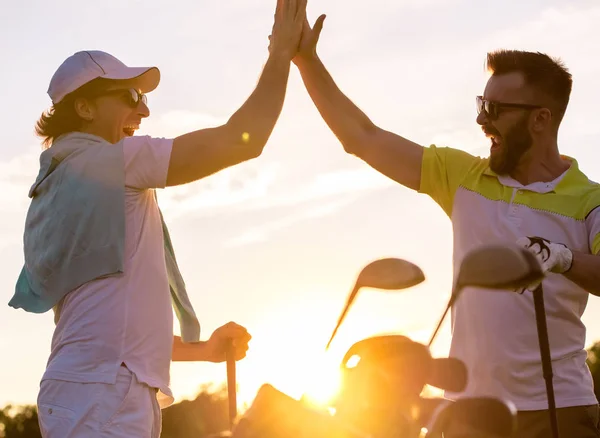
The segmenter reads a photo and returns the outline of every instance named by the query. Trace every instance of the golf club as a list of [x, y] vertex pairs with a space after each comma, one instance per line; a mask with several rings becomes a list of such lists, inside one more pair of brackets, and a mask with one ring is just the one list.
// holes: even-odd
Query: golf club
[[[514, 282], [504, 287], [499, 286], [485, 285], [490, 288], [510, 292], [520, 292], [520, 288], [539, 282], [533, 293], [534, 306], [543, 375], [546, 386], [546, 391], [548, 402], [548, 410], [552, 434], [552, 438], [559, 438], [558, 424], [553, 383], [553, 374], [550, 351], [545, 308], [542, 283], [541, 281], [544, 276], [541, 266], [537, 258], [531, 252], [526, 249], [518, 247], [520, 252], [526, 265], [521, 266], [523, 274], [523, 283]], [[514, 265], [508, 266], [508, 263], [504, 269], [497, 269], [495, 276], [499, 285], [505, 280], [509, 280], [510, 276], [504, 277], [508, 270], [515, 269], [515, 273], [520, 272], [516, 266], [517, 259], [513, 259]], [[476, 283], [472, 285], [482, 285]]]
[[233, 344], [233, 340], [230, 339], [227, 345], [226, 354], [227, 380], [228, 401], [229, 407], [229, 420], [230, 430], [232, 430], [237, 416], [236, 370], [235, 353], [235, 349]]
[[492, 244], [476, 248], [467, 253], [460, 266], [456, 281], [447, 305], [440, 320], [433, 333], [428, 345], [430, 348], [448, 312], [454, 304], [466, 286], [473, 286], [494, 289], [512, 290], [529, 285], [538, 280], [542, 279], [544, 275], [539, 264], [532, 264], [529, 256], [534, 256], [528, 251], [516, 245]]
[[540, 283], [533, 292], [537, 330], [542, 364], [543, 376], [545, 381], [551, 427], [554, 438], [559, 438], [558, 424], [553, 384], [553, 374], [549, 343], [549, 338], [547, 329], [545, 308], [542, 284]]
[[384, 258], [372, 262], [365, 267], [360, 272], [353, 288], [348, 297], [344, 308], [326, 346], [326, 350], [328, 350], [351, 305], [355, 299], [360, 288], [365, 287], [387, 290], [397, 290], [409, 288], [418, 284], [424, 281], [425, 277], [421, 269], [413, 263], [397, 258]]
[[498, 438], [512, 436], [516, 429], [517, 413], [515, 406], [509, 402], [490, 397], [476, 397], [472, 398], [464, 398], [453, 402], [449, 401], [438, 406], [429, 421], [425, 438], [440, 438], [443, 433], [454, 433], [458, 436], [471, 436], [471, 434], [483, 435]]
[[439, 330], [448, 311], [454, 304], [465, 286], [476, 286], [494, 290], [509, 291], [515, 291], [540, 281], [533, 293], [538, 337], [543, 373], [546, 385], [551, 428], [553, 438], [559, 437], [553, 385], [552, 380], [553, 376], [542, 287], [541, 283], [544, 273], [537, 258], [529, 251], [516, 245], [486, 245], [471, 251], [466, 256], [461, 264], [457, 280], [447, 306], [429, 342], [430, 347]]
[[[542, 367], [544, 380], [545, 380], [548, 403], [548, 408], [552, 433], [553, 438], [559, 438], [558, 422], [557, 417], [553, 381], [553, 374], [547, 326], [546, 315], [542, 282], [540, 281], [538, 285], [533, 292], [534, 307]], [[532, 269], [540, 269], [539, 260], [531, 253], [526, 250], [526, 257]]]

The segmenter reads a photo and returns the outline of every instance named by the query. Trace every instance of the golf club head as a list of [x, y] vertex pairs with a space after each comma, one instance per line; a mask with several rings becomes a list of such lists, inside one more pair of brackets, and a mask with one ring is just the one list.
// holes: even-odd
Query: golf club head
[[352, 290], [348, 297], [343, 310], [339, 317], [336, 325], [326, 346], [327, 351], [344, 319], [358, 292], [363, 287], [374, 288], [384, 290], [400, 290], [412, 287], [424, 281], [425, 277], [423, 271], [416, 265], [406, 260], [395, 258], [384, 258], [373, 261], [363, 268], [359, 274]]
[[491, 438], [502, 438], [512, 436], [516, 429], [517, 413], [515, 406], [510, 402], [490, 397], [463, 398], [453, 402], [451, 401], [439, 406], [432, 416], [428, 426], [427, 438], [441, 437], [443, 432], [453, 436], [483, 436]]
[[472, 286], [493, 289], [515, 289], [526, 286], [543, 278], [544, 274], [540, 265], [535, 257], [527, 250], [516, 245], [502, 244], [492, 244], [479, 247], [469, 252], [461, 263], [456, 283], [456, 291], [465, 286]]
[[464, 258], [461, 263], [453, 291], [445, 309], [427, 345], [431, 347], [447, 314], [458, 298], [464, 287], [471, 286], [500, 290], [517, 291], [537, 281], [541, 281], [544, 276], [541, 266], [535, 256], [527, 250], [515, 244], [491, 244], [478, 247], [470, 251]]
[[363, 268], [356, 281], [357, 288], [365, 287], [386, 290], [399, 290], [409, 288], [418, 284], [425, 280], [424, 274], [418, 266], [406, 260], [395, 258], [384, 258], [373, 261]]

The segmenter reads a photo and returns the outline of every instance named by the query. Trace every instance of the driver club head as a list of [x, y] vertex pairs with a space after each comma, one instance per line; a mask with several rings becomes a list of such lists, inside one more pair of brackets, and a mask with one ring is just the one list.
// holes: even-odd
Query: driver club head
[[478, 247], [468, 252], [461, 263], [453, 291], [443, 314], [427, 345], [431, 346], [448, 312], [458, 298], [463, 289], [468, 286], [479, 287], [494, 290], [508, 291], [512, 290], [516, 291], [521, 288], [541, 280], [544, 276], [541, 266], [534, 255], [526, 249], [514, 244], [490, 244]]
[[384, 258], [373, 261], [363, 268], [359, 274], [356, 281], [356, 286], [360, 288], [365, 287], [386, 290], [399, 290], [409, 288], [424, 281], [425, 277], [421, 269], [416, 265], [408, 261], [397, 258]]
[[457, 279], [457, 290], [467, 286], [473, 286], [499, 290], [514, 289], [528, 285], [543, 278], [544, 274], [540, 265], [535, 257], [526, 249], [516, 245], [500, 244], [483, 245], [468, 253], [461, 263]]
[[449, 401], [439, 406], [431, 417], [426, 438], [441, 437], [443, 433], [454, 434], [458, 436], [471, 436], [475, 434], [492, 438], [498, 438], [511, 437], [516, 429], [517, 411], [514, 405], [510, 402], [491, 397], [475, 397], [460, 399], [456, 401]]
[[395, 258], [384, 258], [373, 261], [362, 269], [357, 278], [354, 286], [347, 299], [346, 303], [342, 312], [326, 346], [327, 351], [344, 319], [349, 309], [356, 297], [359, 290], [364, 287], [390, 291], [395, 291], [410, 288], [424, 281], [425, 277], [423, 271], [416, 265], [406, 260]]

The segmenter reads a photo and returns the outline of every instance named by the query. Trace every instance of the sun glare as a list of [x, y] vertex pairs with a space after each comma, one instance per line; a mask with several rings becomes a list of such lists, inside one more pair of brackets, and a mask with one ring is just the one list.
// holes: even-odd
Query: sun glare
[[[352, 309], [327, 352], [324, 347], [341, 306], [332, 298], [322, 298], [318, 307], [303, 298], [300, 292], [292, 290], [289, 294], [298, 298], [262, 311], [259, 320], [245, 322], [251, 329], [253, 337], [247, 358], [237, 364], [237, 399], [240, 416], [251, 406], [262, 385], [269, 384], [296, 400], [300, 400], [320, 410], [330, 410], [331, 402], [342, 389], [341, 363], [348, 349], [359, 340], [379, 334], [397, 333], [406, 335], [418, 342], [427, 342], [431, 332], [430, 323], [422, 320], [405, 322], [405, 314], [388, 314], [373, 305], [379, 300], [382, 306], [390, 307], [386, 296], [366, 296]], [[212, 381], [216, 384], [224, 384], [225, 369], [223, 364], [176, 364], [172, 378], [174, 391], [180, 399], [195, 397], [200, 382]], [[444, 329], [434, 345], [434, 356], [445, 356], [448, 346], [447, 339], [449, 330]], [[289, 326], [289, 312], [310, 315], [310, 323], [297, 326]], [[351, 367], [357, 365], [357, 357], [352, 357], [346, 365]], [[327, 297], [325, 288], [318, 296]], [[273, 330], [279, 326], [282, 330]]]
[[296, 399], [304, 402], [317, 409], [328, 409], [333, 399], [340, 389], [341, 379], [339, 368], [339, 363], [305, 358], [300, 358], [284, 367], [274, 367], [267, 370], [262, 369], [258, 372], [264, 377], [259, 385], [256, 378], [258, 374], [256, 369], [244, 369], [240, 376], [238, 400], [241, 410], [250, 406], [261, 385], [265, 383], [269, 383], [279, 390]]
[[320, 369], [317, 373], [313, 373], [307, 383], [302, 399], [312, 405], [319, 408], [325, 408], [329, 407], [334, 398], [339, 392], [341, 384], [341, 377], [339, 367], [335, 366], [327, 366]]

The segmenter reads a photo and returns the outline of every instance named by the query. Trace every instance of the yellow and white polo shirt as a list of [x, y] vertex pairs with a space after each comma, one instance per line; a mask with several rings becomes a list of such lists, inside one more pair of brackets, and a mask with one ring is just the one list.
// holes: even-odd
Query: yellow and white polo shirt
[[[495, 174], [488, 166], [488, 159], [476, 157], [460, 150], [433, 146], [424, 149], [420, 192], [427, 194], [439, 204], [452, 220], [454, 241], [453, 260], [455, 277], [465, 253], [483, 244], [514, 242], [521, 236], [538, 236], [567, 245], [570, 249], [586, 253], [598, 254], [600, 249], [600, 185], [589, 180], [579, 169], [576, 161], [565, 156], [572, 164], [565, 173], [552, 182], [538, 182], [524, 186], [511, 178]], [[495, 396], [511, 400], [519, 410], [540, 410], [548, 407], [539, 349], [532, 292], [520, 294], [467, 288], [458, 300], [452, 313], [452, 339], [450, 355], [464, 361], [470, 374], [467, 389], [459, 394], [446, 394], [451, 398], [466, 396]], [[557, 407], [563, 407], [596, 404], [591, 375], [586, 364], [585, 338], [586, 330], [581, 320], [589, 294], [562, 275], [550, 273], [543, 281]]]

